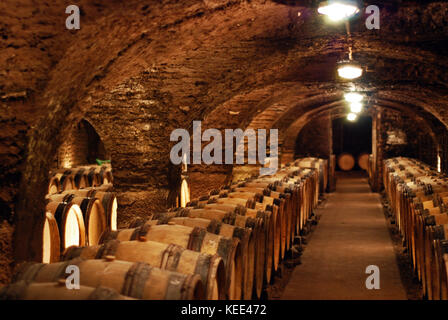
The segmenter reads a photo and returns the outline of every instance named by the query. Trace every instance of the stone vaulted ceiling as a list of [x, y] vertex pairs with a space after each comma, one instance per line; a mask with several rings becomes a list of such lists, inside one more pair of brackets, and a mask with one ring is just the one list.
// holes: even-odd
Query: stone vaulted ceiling
[[[315, 1], [234, 1], [226, 0], [134, 1], [78, 1], [82, 11], [80, 31], [65, 30], [65, 1], [4, 0], [0, 5], [5, 17], [0, 21], [1, 53], [0, 57], [1, 141], [3, 171], [0, 175], [4, 185], [0, 198], [7, 203], [20, 199], [16, 208], [19, 233], [30, 227], [19, 222], [32, 219], [32, 212], [43, 208], [46, 181], [51, 161], [48, 154], [53, 154], [75, 124], [85, 117], [95, 127], [112, 155], [118, 190], [122, 190], [121, 204], [143, 208], [148, 204], [140, 199], [150, 196], [155, 210], [162, 209], [170, 195], [170, 186], [177, 183], [176, 170], [169, 163], [169, 134], [173, 128], [191, 128], [192, 120], [203, 120], [203, 128], [279, 128], [281, 140], [293, 147], [296, 136], [313, 112], [341, 107], [343, 90], [349, 85], [338, 80], [335, 74], [335, 63], [347, 55], [347, 38], [344, 25], [328, 25], [316, 14]], [[448, 126], [448, 65], [446, 44], [448, 32], [448, 3], [441, 1], [374, 1], [381, 8], [381, 30], [366, 30], [364, 14], [350, 23], [353, 41], [354, 57], [368, 69], [357, 86], [368, 94], [377, 105], [409, 111]], [[37, 219], [30, 225], [38, 230], [42, 221]], [[148, 184], [156, 186], [157, 192], [147, 189]], [[18, 251], [28, 249], [19, 245]]]

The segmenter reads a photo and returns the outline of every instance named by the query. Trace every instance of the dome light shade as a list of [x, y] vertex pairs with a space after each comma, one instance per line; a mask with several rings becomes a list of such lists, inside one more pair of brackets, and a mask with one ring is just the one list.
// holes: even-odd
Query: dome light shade
[[347, 120], [352, 121], [352, 122], [356, 120], [357, 119], [357, 115], [354, 113], [349, 113], [347, 116]]
[[358, 102], [354, 102], [350, 104], [350, 109], [352, 113], [357, 113], [361, 112], [363, 107], [362, 103]]
[[349, 92], [351, 93], [346, 93], [344, 96], [346, 101], [350, 103], [357, 103], [361, 102], [364, 98], [364, 96], [363, 95], [356, 92]]
[[353, 61], [342, 61], [344, 62], [340, 62], [337, 71], [338, 69], [338, 74], [341, 78], [348, 79], [355, 79], [360, 77], [363, 73], [361, 66], [357, 63]]
[[318, 11], [319, 13], [327, 16], [330, 20], [335, 22], [343, 20], [348, 18], [359, 12], [356, 2], [352, 1], [344, 1], [323, 1], [319, 6]]

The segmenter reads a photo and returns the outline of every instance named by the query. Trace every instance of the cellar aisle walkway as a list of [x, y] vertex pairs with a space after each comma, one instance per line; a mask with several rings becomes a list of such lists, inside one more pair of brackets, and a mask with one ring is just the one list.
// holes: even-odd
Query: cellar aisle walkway
[[[366, 178], [358, 174], [347, 174], [338, 177], [337, 192], [328, 195], [328, 199], [324, 206], [316, 211], [321, 217], [320, 221], [312, 235], [302, 257], [302, 264], [296, 267], [284, 291], [282, 299], [312, 300], [355, 299], [365, 300], [378, 299], [406, 299], [407, 295], [401, 281], [398, 267], [382, 208], [379, 195], [371, 192]], [[367, 278], [366, 269], [368, 265], [375, 265], [379, 267], [380, 273], [380, 290], [367, 290], [365, 283]]]

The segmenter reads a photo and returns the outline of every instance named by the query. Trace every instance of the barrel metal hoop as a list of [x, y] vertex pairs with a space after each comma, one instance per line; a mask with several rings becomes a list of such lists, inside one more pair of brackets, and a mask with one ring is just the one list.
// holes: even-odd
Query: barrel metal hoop
[[34, 279], [39, 272], [46, 264], [42, 263], [32, 263], [28, 262], [23, 265], [16, 273], [13, 277], [12, 282], [16, 282], [22, 280], [28, 283], [34, 281]]
[[434, 215], [429, 215], [425, 217], [425, 225], [428, 226], [432, 226], [436, 225], [436, 220]]
[[117, 239], [119, 233], [118, 229], [117, 231], [112, 231], [104, 232], [101, 236], [99, 242], [101, 244], [103, 244], [109, 241]]
[[247, 208], [243, 206], [238, 204], [235, 208], [234, 211], [237, 215], [241, 215], [245, 216], [247, 212]]
[[100, 248], [97, 252], [95, 259], [101, 259], [107, 256], [115, 256], [116, 253], [120, 244], [120, 241], [118, 240], [111, 240], [109, 241], [100, 247]]
[[443, 225], [438, 225], [433, 227], [433, 231], [434, 239], [445, 239], [445, 233]]
[[72, 202], [72, 201], [75, 197], [75, 195], [73, 194], [69, 194], [65, 195], [62, 201], [66, 203], [68, 203]]
[[187, 247], [187, 249], [192, 250], [198, 252], [200, 252], [201, 246], [202, 248], [203, 241], [207, 232], [205, 229], [198, 227], [194, 227], [190, 235]]
[[195, 267], [194, 274], [198, 274], [200, 276], [204, 286], [207, 286], [209, 275], [210, 270], [212, 261], [212, 259], [214, 256], [206, 254], [200, 254], [197, 259]]
[[186, 281], [186, 276], [182, 274], [174, 273], [169, 276], [169, 277], [167, 286], [165, 294], [165, 300], [185, 300], [188, 298], [187, 295], [187, 290], [184, 286]]
[[219, 234], [221, 229], [222, 224], [223, 223], [215, 219], [212, 219], [207, 227], [207, 232], [215, 234]]
[[77, 257], [77, 258], [63, 262], [61, 262], [59, 268], [56, 269], [58, 270], [54, 273], [52, 281], [57, 282], [60, 278], [65, 279], [67, 275], [66, 272], [67, 267], [70, 265], [77, 265], [83, 261], [83, 259], [79, 257]]
[[[71, 260], [75, 258], [80, 257], [85, 247], [78, 247], [72, 246], [66, 250], [64, 256], [63, 255], [63, 260]], [[100, 248], [101, 249], [102, 245]]]
[[247, 237], [248, 233], [247, 229], [246, 228], [238, 227], [234, 227], [233, 233], [232, 236], [233, 238], [237, 238], [241, 240], [243, 240]]
[[222, 222], [227, 224], [234, 225], [236, 222], [236, 213], [232, 212], [227, 212], [229, 213], [226, 213], [222, 221]]
[[139, 262], [135, 262], [129, 269], [126, 274], [121, 292], [124, 295], [135, 298], [139, 299], [143, 298], [144, 291], [146, 283], [150, 275], [152, 268], [151, 266], [145, 263]]
[[130, 238], [131, 241], [140, 239], [140, 237], [144, 237], [149, 231], [152, 225], [146, 224], [140, 227], [136, 228], [135, 228]]
[[230, 255], [233, 250], [233, 239], [225, 238], [221, 238], [218, 245], [217, 254], [223, 259], [226, 266], [227, 269], [229, 266], [230, 259]]

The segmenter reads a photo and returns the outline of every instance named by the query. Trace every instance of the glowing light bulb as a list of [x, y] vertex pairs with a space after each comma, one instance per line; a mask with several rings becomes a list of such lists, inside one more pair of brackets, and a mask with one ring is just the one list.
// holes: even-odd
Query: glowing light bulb
[[346, 101], [352, 103], [360, 103], [363, 99], [364, 98], [363, 95], [360, 94], [355, 92], [349, 92], [351, 93], [346, 93], [344, 96]]
[[359, 78], [362, 74], [363, 72], [361, 67], [355, 64], [344, 64], [338, 67], [338, 72], [339, 76], [345, 79], [354, 79]]
[[358, 102], [354, 102], [350, 104], [350, 109], [352, 113], [357, 113], [361, 112], [363, 107], [362, 103]]
[[352, 121], [352, 122], [356, 120], [357, 119], [357, 115], [354, 113], [349, 113], [347, 116], [347, 120]]
[[335, 22], [343, 20], [348, 18], [356, 14], [359, 10], [355, 4], [349, 3], [345, 3], [341, 1], [330, 3], [326, 1], [319, 6], [318, 11], [319, 13], [327, 16], [330, 20]]

